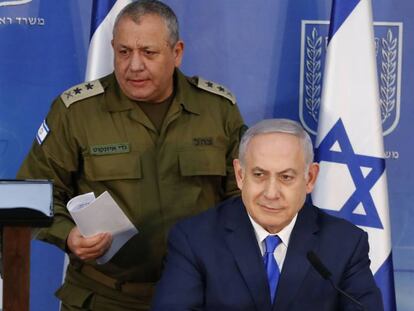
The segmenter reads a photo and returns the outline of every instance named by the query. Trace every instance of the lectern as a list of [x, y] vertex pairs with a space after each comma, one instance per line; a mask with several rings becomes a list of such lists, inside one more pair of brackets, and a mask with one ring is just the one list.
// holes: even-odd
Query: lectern
[[0, 180], [0, 223], [3, 235], [2, 239], [3, 287], [3, 311], [29, 311], [30, 275], [30, 252], [31, 230], [34, 227], [42, 227], [51, 225], [53, 217], [53, 186], [51, 181], [43, 180]]

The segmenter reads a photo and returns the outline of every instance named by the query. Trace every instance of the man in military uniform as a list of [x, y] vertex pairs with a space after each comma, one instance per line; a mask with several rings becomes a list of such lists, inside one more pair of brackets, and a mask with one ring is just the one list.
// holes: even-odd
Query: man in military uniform
[[[40, 127], [35, 141], [18, 174], [19, 178], [49, 178], [54, 180], [55, 219], [51, 227], [40, 231], [36, 237], [57, 246], [69, 254], [70, 260], [64, 284], [56, 293], [62, 303], [62, 310], [148, 310], [154, 285], [159, 280], [168, 230], [178, 220], [197, 213], [238, 192], [232, 168], [232, 161], [238, 150], [239, 139], [244, 126], [233, 96], [223, 87], [197, 77], [187, 78], [179, 71], [184, 46], [178, 35], [178, 23], [175, 15], [169, 7], [157, 1], [144, 0], [132, 3], [121, 12], [115, 22], [112, 43], [115, 56], [115, 73], [98, 80], [80, 84], [65, 91], [55, 100], [47, 117]], [[82, 236], [66, 208], [67, 201], [74, 196], [92, 191], [97, 196], [107, 190], [140, 232], [127, 242], [107, 264], [97, 265], [95, 259], [100, 257], [111, 244], [111, 234], [103, 233], [90, 237]]]

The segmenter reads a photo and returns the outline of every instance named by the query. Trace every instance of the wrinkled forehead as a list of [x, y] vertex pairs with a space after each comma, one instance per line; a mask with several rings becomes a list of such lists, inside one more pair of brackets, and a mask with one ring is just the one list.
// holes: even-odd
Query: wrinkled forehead
[[265, 159], [271, 161], [279, 161], [283, 159], [288, 160], [297, 161], [305, 163], [304, 148], [303, 140], [299, 137], [293, 134], [274, 132], [270, 133], [264, 133], [253, 136], [246, 147], [246, 154], [245, 156], [246, 160], [251, 159]]

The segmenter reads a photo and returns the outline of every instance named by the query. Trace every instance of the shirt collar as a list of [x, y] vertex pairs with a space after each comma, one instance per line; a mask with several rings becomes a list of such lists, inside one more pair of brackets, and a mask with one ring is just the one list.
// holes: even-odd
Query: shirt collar
[[[102, 85], [105, 90], [105, 107], [107, 111], [113, 112], [129, 110], [135, 108], [136, 104], [123, 93], [117, 81], [114, 72], [101, 80]], [[111, 90], [110, 93], [106, 91]]]
[[[189, 91], [192, 87], [187, 79], [181, 71], [176, 67], [174, 74], [174, 82], [175, 94], [172, 105], [175, 106], [182, 106], [186, 110], [192, 113], [199, 114], [201, 113], [200, 109], [199, 102], [194, 96], [194, 92]], [[133, 109], [135, 108], [136, 104], [133, 100], [129, 99], [122, 91], [117, 81], [114, 72], [101, 80], [104, 89], [110, 88], [114, 90], [113, 92], [105, 93], [106, 99], [106, 107], [107, 111], [121, 111]]]
[[260, 246], [262, 244], [265, 238], [269, 235], [278, 235], [282, 243], [287, 247], [288, 247], [289, 242], [292, 231], [296, 222], [297, 216], [297, 214], [295, 215], [289, 224], [276, 234], [271, 234], [260, 225], [254, 221], [252, 217], [248, 214], [253, 227], [255, 232], [256, 238]]
[[177, 68], [174, 74], [174, 80], [176, 92], [175, 101], [179, 104], [187, 111], [196, 114], [201, 114], [199, 98], [195, 97], [196, 92], [192, 90], [194, 86], [192, 85], [196, 82], [189, 78], [188, 78]]

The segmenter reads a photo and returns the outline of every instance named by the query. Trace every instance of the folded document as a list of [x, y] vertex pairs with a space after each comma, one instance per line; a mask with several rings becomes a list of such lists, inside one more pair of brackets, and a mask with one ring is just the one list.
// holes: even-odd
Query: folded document
[[67, 203], [67, 208], [76, 224], [81, 234], [86, 237], [92, 236], [99, 233], [106, 232], [111, 233], [113, 237], [112, 244], [105, 254], [97, 259], [97, 264], [103, 264], [109, 261], [126, 242], [138, 232], [138, 231], [108, 192], [106, 191], [96, 198], [93, 192], [80, 195], [73, 198]]

